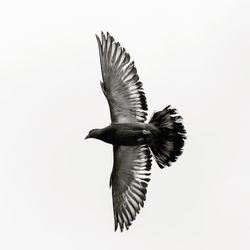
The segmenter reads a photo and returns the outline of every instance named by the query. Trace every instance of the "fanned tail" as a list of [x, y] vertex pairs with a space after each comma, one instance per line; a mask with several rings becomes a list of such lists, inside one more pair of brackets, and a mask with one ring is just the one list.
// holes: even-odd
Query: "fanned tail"
[[186, 132], [182, 123], [182, 117], [178, 115], [176, 109], [172, 109], [170, 105], [161, 111], [154, 113], [149, 123], [153, 124], [156, 127], [160, 130], [160, 134], [156, 137], [154, 143], [150, 147], [156, 161], [160, 168], [164, 168], [165, 166], [169, 166], [176, 161], [178, 157], [182, 154], [182, 149], [184, 145], [184, 141], [186, 138]]

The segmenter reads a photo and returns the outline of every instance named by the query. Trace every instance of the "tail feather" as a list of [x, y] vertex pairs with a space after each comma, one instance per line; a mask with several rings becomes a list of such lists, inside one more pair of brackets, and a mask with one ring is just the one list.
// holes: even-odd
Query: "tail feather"
[[169, 105], [164, 109], [153, 114], [152, 118], [149, 122], [159, 129], [160, 133], [155, 139], [155, 140], [150, 147], [154, 157], [156, 161], [160, 168], [164, 168], [166, 165], [169, 166], [176, 161], [178, 157], [182, 154], [182, 149], [184, 145], [184, 141], [186, 138], [186, 132], [182, 123], [182, 117], [178, 115], [176, 109], [172, 109]]

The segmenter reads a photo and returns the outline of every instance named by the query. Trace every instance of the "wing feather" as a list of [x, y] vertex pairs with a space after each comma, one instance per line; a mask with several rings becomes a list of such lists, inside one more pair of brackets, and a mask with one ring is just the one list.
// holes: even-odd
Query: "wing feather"
[[151, 154], [149, 149], [147, 145], [142, 145], [138, 146], [114, 146], [114, 164], [110, 182], [112, 186], [113, 207], [114, 213], [115, 231], [119, 225], [121, 232], [124, 228], [128, 229], [132, 221], [136, 218], [136, 214], [139, 213], [141, 207], [143, 207], [146, 196], [147, 191], [146, 189], [148, 185], [151, 166]]
[[105, 36], [103, 32], [101, 34], [101, 39], [97, 36], [96, 36], [98, 44], [101, 67], [103, 81], [102, 88], [109, 104], [111, 117], [112, 122], [116, 123], [131, 122], [143, 122], [146, 120], [147, 112], [147, 103], [142, 84], [139, 80], [139, 77], [133, 61], [130, 63], [130, 55], [122, 48], [118, 42], [115, 42], [113, 37], [108, 34]]

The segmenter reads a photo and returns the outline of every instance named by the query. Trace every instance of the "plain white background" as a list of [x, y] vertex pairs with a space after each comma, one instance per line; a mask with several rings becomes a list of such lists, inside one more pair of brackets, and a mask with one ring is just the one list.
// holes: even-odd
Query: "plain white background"
[[[244, 250], [250, 248], [250, 183], [249, 138], [250, 46], [250, 4], [249, 0], [131, 1], [60, 1], [56, 0], [26, 1], [2, 1], [0, 7], [0, 118], [0, 249], [32, 250], [57, 249], [107, 249], [212, 250]], [[169, 104], [177, 108], [183, 117], [188, 136], [183, 155], [172, 167], [162, 170], [153, 162], [152, 176], [145, 206], [128, 232], [113, 232], [113, 221], [111, 193], [108, 185], [112, 164], [112, 147], [97, 140], [83, 140], [89, 129], [108, 125], [110, 121], [108, 106], [99, 85], [101, 77], [97, 45], [94, 34], [100, 34], [101, 30], [110, 32], [128, 51], [135, 62], [148, 99], [149, 115]]]

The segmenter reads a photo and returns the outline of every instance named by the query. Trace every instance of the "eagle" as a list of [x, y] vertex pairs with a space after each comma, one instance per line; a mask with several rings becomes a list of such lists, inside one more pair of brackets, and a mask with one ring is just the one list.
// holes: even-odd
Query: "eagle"
[[137, 72], [134, 62], [130, 60], [130, 56], [126, 51], [107, 31], [106, 36], [102, 31], [100, 38], [96, 35], [98, 45], [102, 77], [100, 84], [109, 106], [111, 119], [111, 124], [104, 128], [90, 130], [85, 139], [90, 138], [98, 139], [113, 145], [113, 167], [110, 179], [110, 186], [112, 190], [114, 222], [114, 230], [116, 231], [119, 225], [120, 230], [128, 229], [132, 222], [143, 206], [146, 196], [152, 162], [151, 157], [153, 157], [160, 168], [171, 165], [182, 154], [186, 133], [182, 121], [182, 117], [178, 115], [176, 110], [169, 105], [162, 110], [154, 113], [148, 123], [146, 122], [147, 116], [147, 103], [144, 91]]

